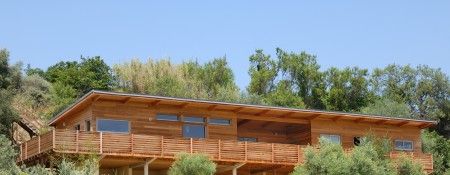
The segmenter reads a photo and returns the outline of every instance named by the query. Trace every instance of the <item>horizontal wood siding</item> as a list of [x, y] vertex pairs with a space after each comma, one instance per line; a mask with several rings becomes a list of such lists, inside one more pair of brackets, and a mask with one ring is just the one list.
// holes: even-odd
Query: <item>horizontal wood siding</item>
[[400, 127], [391, 125], [381, 125], [366, 123], [356, 123], [352, 121], [343, 120], [339, 120], [335, 122], [331, 120], [312, 120], [311, 124], [312, 138], [312, 144], [314, 145], [318, 144], [320, 134], [331, 134], [340, 135], [343, 148], [350, 148], [354, 147], [353, 140], [354, 137], [363, 137], [365, 134], [370, 133], [374, 134], [379, 137], [391, 138], [393, 144], [396, 139], [405, 140], [413, 140], [414, 152], [418, 153], [422, 153], [421, 146], [421, 128], [404, 126]]
[[[74, 130], [74, 127], [79, 124], [80, 124], [81, 131], [85, 131], [86, 129], [86, 120], [91, 120], [92, 122], [92, 106], [90, 106], [76, 113], [72, 116], [63, 121], [56, 123], [56, 128], [59, 129], [67, 129]], [[91, 125], [91, 130], [92, 128], [92, 123]]]
[[229, 112], [213, 111], [197, 109], [176, 107], [167, 105], [149, 106], [148, 104], [131, 102], [124, 104], [121, 102], [104, 100], [100, 100], [93, 103], [92, 114], [93, 112], [93, 122], [91, 124], [96, 131], [96, 122], [97, 118], [108, 119], [129, 120], [131, 127], [131, 133], [135, 134], [158, 135], [174, 138], [183, 138], [182, 128], [183, 122], [179, 121], [168, 121], [156, 120], [156, 114], [172, 114], [180, 116], [192, 116], [205, 117], [208, 121], [209, 117], [231, 119], [231, 125], [217, 125], [205, 123], [206, 133], [206, 138], [217, 139], [227, 139], [234, 140], [237, 138], [236, 119], [236, 114]]

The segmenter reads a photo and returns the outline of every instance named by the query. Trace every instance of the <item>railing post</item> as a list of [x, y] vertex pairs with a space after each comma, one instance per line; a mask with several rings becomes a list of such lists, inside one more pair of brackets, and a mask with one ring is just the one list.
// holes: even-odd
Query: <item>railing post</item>
[[221, 160], [221, 140], [218, 140], [218, 159]]
[[297, 155], [298, 153], [297, 157], [298, 161], [297, 162], [299, 165], [300, 161], [300, 145], [297, 145]]
[[28, 150], [27, 146], [27, 142], [25, 142], [25, 159], [29, 158], [28, 157], [28, 155], [27, 152], [28, 154], [27, 148]]
[[193, 138], [190, 138], [190, 154], [194, 153], [193, 152]]
[[165, 156], [164, 155], [164, 136], [161, 136], [161, 157]]
[[40, 155], [41, 151], [41, 146], [40, 137], [42, 136], [38, 135], [38, 152]]
[[131, 154], [134, 155], [134, 134], [131, 134]]
[[272, 159], [272, 163], [274, 163], [275, 159], [274, 154], [274, 143], [271, 144], [271, 149], [272, 157], [271, 155]]
[[23, 144], [21, 144], [20, 147], [20, 158], [22, 162], [23, 160]]
[[103, 132], [100, 132], [100, 149], [99, 147], [100, 150], [100, 154], [103, 154]]
[[76, 153], [78, 153], [79, 149], [79, 130], [77, 130], [76, 133]]
[[55, 149], [56, 148], [55, 139], [55, 129], [53, 129], [52, 132], [52, 148]]
[[245, 161], [247, 161], [247, 156], [248, 158], [247, 153], [247, 142], [244, 142], [245, 150]]

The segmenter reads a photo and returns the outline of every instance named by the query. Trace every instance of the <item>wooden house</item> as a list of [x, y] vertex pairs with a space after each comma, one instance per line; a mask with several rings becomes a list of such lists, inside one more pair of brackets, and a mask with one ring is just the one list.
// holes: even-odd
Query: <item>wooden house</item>
[[391, 143], [391, 152], [388, 156], [396, 160], [400, 152], [404, 152], [423, 165], [427, 172], [433, 172], [432, 155], [422, 153], [421, 144], [421, 129], [436, 125], [435, 121], [325, 111], [220, 102], [156, 96], [99, 91], [94, 90], [88, 93], [49, 121], [49, 125], [56, 129], [32, 138], [32, 139], [20, 145], [19, 164], [33, 165], [39, 163], [49, 166], [49, 157], [56, 154], [95, 154], [99, 156], [100, 162], [99, 174], [165, 174], [173, 161], [174, 155], [181, 152], [192, 153], [207, 153], [217, 165], [217, 174], [272, 174], [285, 175], [290, 173], [296, 165], [302, 163], [306, 146], [318, 144], [320, 138], [328, 138], [333, 142], [341, 144], [345, 151], [349, 151], [360, 143], [360, 138], [369, 133], [388, 139]]

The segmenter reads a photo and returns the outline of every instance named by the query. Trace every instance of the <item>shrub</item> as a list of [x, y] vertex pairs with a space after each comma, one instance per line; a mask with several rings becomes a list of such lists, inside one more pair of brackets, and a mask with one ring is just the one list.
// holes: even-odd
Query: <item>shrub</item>
[[185, 153], [180, 153], [175, 156], [175, 161], [171, 166], [168, 172], [168, 175], [211, 175], [215, 173], [216, 171], [216, 164], [210, 160], [209, 161], [209, 156], [204, 154], [193, 154], [189, 155]]

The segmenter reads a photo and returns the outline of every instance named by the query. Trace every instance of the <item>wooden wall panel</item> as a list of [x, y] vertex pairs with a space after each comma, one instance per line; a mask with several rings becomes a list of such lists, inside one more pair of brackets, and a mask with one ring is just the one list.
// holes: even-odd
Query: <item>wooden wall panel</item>
[[413, 140], [414, 152], [422, 153], [421, 146], [421, 129], [413, 126], [404, 126], [400, 127], [391, 125], [380, 125], [368, 123], [356, 123], [352, 121], [343, 120], [339, 120], [335, 122], [331, 120], [312, 120], [311, 124], [312, 132], [312, 145], [318, 144], [320, 134], [331, 134], [340, 135], [341, 137], [342, 146], [345, 148], [354, 148], [353, 139], [355, 137], [361, 137], [370, 132], [374, 134], [379, 137], [391, 138], [393, 144], [396, 139], [407, 140]]
[[[86, 120], [90, 120], [91, 122], [92, 123], [92, 106], [89, 106], [83, 110], [78, 112], [69, 118], [65, 120], [63, 121], [65, 122], [60, 122], [56, 123], [56, 128], [59, 129], [74, 129], [76, 125], [80, 124], [81, 130], [84, 131], [86, 130]], [[92, 124], [91, 125], [91, 130], [92, 128]]]
[[[177, 115], [181, 118], [184, 116], [190, 116], [205, 117], [208, 122], [210, 117], [218, 118], [231, 119], [231, 125], [221, 125], [205, 124], [206, 128], [206, 134], [207, 138], [216, 139], [234, 140], [237, 138], [236, 119], [236, 115], [231, 112], [211, 111], [199, 109], [192, 109], [188, 107], [184, 108], [166, 105], [148, 106], [148, 104], [142, 103], [132, 102], [125, 104], [121, 102], [104, 100], [100, 100], [93, 103], [93, 122], [92, 126], [96, 129], [96, 122], [97, 118], [112, 119], [129, 120], [131, 127], [131, 133], [136, 134], [159, 135], [167, 137], [183, 137], [182, 130], [183, 121], [166, 121], [156, 120], [156, 114], [172, 114]], [[195, 123], [188, 123], [196, 125]]]
[[267, 123], [263, 121], [251, 121], [239, 127], [238, 128], [238, 136], [241, 137], [258, 138], [258, 142], [280, 143], [291, 144], [296, 144], [307, 145], [310, 141], [310, 129], [309, 125], [304, 125], [298, 124], [292, 125], [288, 123], [275, 123], [268, 125], [266, 125]]

